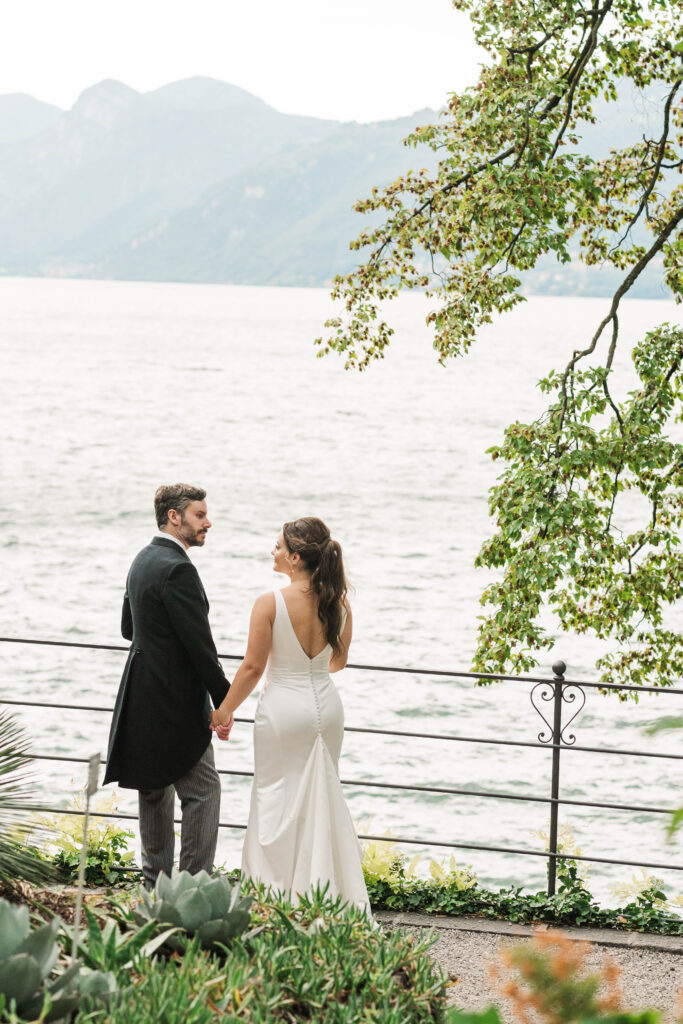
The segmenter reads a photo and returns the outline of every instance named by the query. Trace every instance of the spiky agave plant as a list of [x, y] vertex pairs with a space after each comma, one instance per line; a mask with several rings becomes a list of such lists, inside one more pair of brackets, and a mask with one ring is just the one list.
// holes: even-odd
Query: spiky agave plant
[[27, 841], [34, 827], [28, 823], [25, 811], [21, 811], [18, 806], [29, 804], [31, 793], [31, 774], [27, 770], [32, 761], [26, 734], [17, 721], [4, 709], [0, 707], [0, 881], [10, 884], [19, 877], [33, 883], [48, 881], [54, 874], [53, 869]]

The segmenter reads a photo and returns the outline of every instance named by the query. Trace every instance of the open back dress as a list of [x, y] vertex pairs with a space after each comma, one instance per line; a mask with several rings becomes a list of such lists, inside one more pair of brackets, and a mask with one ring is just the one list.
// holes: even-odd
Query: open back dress
[[361, 865], [361, 849], [339, 780], [338, 764], [343, 738], [344, 715], [341, 700], [327, 668], [332, 648], [328, 644], [312, 659], [304, 651], [293, 628], [282, 592], [276, 589], [272, 644], [264, 685], [258, 701], [254, 725], [254, 774], [249, 818], [242, 858], [242, 872], [295, 898], [317, 884], [329, 883], [329, 893], [370, 910]]

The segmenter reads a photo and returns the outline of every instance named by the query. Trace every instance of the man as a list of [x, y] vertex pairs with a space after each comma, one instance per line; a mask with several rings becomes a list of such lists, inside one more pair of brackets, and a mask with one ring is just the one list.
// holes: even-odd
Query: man
[[[196, 569], [187, 554], [188, 547], [203, 546], [210, 526], [204, 490], [184, 484], [158, 487], [154, 500], [158, 533], [133, 561], [127, 580], [122, 613], [121, 634], [132, 642], [117, 697], [110, 733], [107, 767], [104, 782], [118, 781], [122, 787], [138, 789], [143, 873], [146, 885], [152, 888], [160, 871], [171, 874], [174, 851], [174, 797], [177, 792], [182, 810], [180, 869], [189, 871], [212, 870], [217, 841], [221, 786], [214, 764], [209, 721], [211, 702], [218, 708], [229, 689], [210, 630], [207, 599]], [[228, 739], [229, 729], [219, 731], [221, 738]]]

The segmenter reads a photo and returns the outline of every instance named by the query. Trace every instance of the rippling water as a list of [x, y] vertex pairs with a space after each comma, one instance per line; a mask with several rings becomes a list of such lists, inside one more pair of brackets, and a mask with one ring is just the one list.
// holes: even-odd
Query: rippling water
[[[0, 279], [0, 307], [3, 390], [1, 619], [3, 635], [117, 643], [120, 603], [128, 565], [153, 532], [152, 495], [157, 484], [183, 479], [206, 487], [213, 528], [203, 550], [192, 552], [209, 595], [213, 630], [221, 653], [243, 652], [251, 603], [260, 592], [281, 582], [271, 574], [269, 552], [283, 520], [307, 513], [323, 517], [342, 544], [355, 592], [353, 662], [427, 669], [467, 669], [472, 656], [485, 573], [473, 569], [473, 559], [489, 528], [486, 496], [497, 469], [485, 454], [510, 420], [531, 418], [542, 406], [535, 380], [587, 338], [606, 310], [606, 300], [535, 298], [483, 333], [469, 357], [444, 369], [437, 365], [424, 324], [425, 302], [411, 295], [394, 304], [395, 344], [384, 361], [361, 375], [345, 373], [338, 359], [317, 360], [311, 343], [330, 309], [325, 291], [109, 282]], [[518, 681], [486, 689], [433, 676], [347, 670], [338, 678], [349, 725], [534, 741], [542, 723], [530, 706], [528, 685]], [[347, 733], [341, 768], [343, 778], [548, 796], [550, 754], [546, 750]], [[547, 829], [548, 805], [348, 786], [353, 816], [373, 831], [473, 843], [541, 848], [531, 831]], [[123, 654], [3, 645], [1, 693], [7, 697], [111, 705], [119, 683]], [[567, 798], [670, 807], [683, 803], [679, 762], [574, 752], [563, 755], [561, 786]], [[665, 845], [663, 816], [572, 807], [561, 809], [586, 854], [681, 863], [681, 849]], [[580, 745], [677, 751], [676, 733], [656, 740], [643, 736], [644, 725], [664, 713], [681, 713], [676, 697], [655, 696], [627, 706], [591, 694], [575, 726]], [[109, 716], [90, 712], [22, 710], [39, 754], [83, 755], [105, 748]], [[471, 863], [487, 882], [543, 883], [544, 862], [476, 851], [456, 851], [458, 863]], [[624, 347], [658, 321], [678, 318], [674, 303], [634, 300], [623, 303]], [[44, 798], [60, 804], [81, 781], [82, 767], [42, 763], [40, 785]], [[241, 725], [228, 745], [217, 746], [218, 766], [238, 772], [252, 769], [250, 726]], [[246, 821], [250, 780], [224, 779], [223, 820]], [[575, 678], [590, 672], [592, 644], [559, 637], [557, 648]], [[239, 855], [241, 832], [223, 830], [219, 858], [235, 865]], [[590, 870], [596, 890], [636, 869], [595, 866]], [[134, 793], [121, 792], [120, 810], [134, 809]], [[668, 873], [674, 889], [683, 890], [679, 873]], [[254, 696], [242, 712], [253, 714]]]

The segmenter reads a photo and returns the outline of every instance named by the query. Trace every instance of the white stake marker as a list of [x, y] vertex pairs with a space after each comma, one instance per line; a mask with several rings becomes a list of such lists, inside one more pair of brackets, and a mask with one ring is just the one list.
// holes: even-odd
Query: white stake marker
[[89, 756], [88, 767], [88, 778], [85, 793], [85, 807], [82, 844], [79, 867], [78, 885], [73, 928], [72, 962], [77, 958], [78, 941], [84, 884], [85, 868], [87, 853], [87, 841], [90, 799], [98, 790], [100, 761], [101, 757], [99, 752]]

